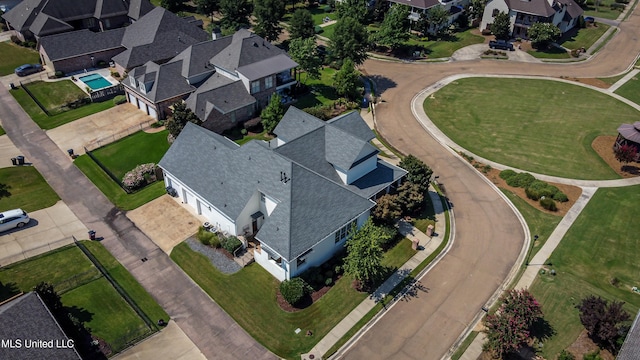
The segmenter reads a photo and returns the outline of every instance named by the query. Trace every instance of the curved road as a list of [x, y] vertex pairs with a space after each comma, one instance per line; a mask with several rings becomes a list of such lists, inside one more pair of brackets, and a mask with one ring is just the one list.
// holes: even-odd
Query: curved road
[[583, 77], [588, 78], [610, 76], [624, 72], [632, 66], [640, 50], [640, 15], [633, 13], [620, 26], [621, 31], [595, 56], [588, 61], [564, 64], [526, 64], [514, 62], [483, 60], [441, 63], [401, 63], [377, 61], [367, 61], [362, 70], [377, 82], [383, 101], [377, 108], [377, 128], [389, 143], [404, 153], [412, 153], [429, 164], [445, 186], [456, 216], [455, 244], [445, 258], [433, 268], [421, 282], [417, 296], [398, 303], [359, 340], [343, 357], [349, 359], [439, 359], [446, 355], [448, 350], [504, 281], [521, 252], [525, 235], [515, 215], [499, 193], [472, 168], [433, 139], [415, 120], [411, 110], [412, 97], [426, 87], [448, 76], [461, 73]]

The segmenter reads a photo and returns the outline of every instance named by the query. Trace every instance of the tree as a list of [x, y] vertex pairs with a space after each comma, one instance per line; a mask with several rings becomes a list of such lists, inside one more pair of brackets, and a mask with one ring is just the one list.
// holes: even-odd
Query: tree
[[367, 0], [342, 0], [337, 6], [337, 13], [340, 20], [347, 18], [351, 18], [355, 20], [359, 23], [364, 25], [367, 22], [368, 12]]
[[196, 4], [196, 9], [197, 13], [208, 16], [210, 16], [213, 22], [213, 13], [219, 9], [220, 4], [220, 0], [194, 0], [195, 6]]
[[487, 0], [471, 0], [468, 8], [469, 16], [472, 20], [481, 19], [483, 15]]
[[311, 13], [305, 9], [297, 9], [292, 16], [289, 24], [290, 24], [288, 31], [292, 40], [296, 39], [315, 38], [315, 28]]
[[561, 37], [561, 32], [559, 28], [551, 23], [544, 23], [536, 22], [530, 27], [528, 31], [528, 35], [531, 41], [533, 46], [538, 47], [547, 47], [551, 43], [556, 41]]
[[58, 314], [63, 308], [59, 294], [55, 291], [54, 287], [50, 283], [44, 282], [40, 282], [35, 286], [33, 290], [37, 292], [40, 297], [47, 306], [50, 311], [55, 314]]
[[401, 206], [398, 195], [386, 194], [376, 200], [376, 205], [373, 210], [372, 213], [373, 218], [378, 222], [382, 223], [391, 224], [401, 215]]
[[450, 14], [448, 10], [443, 6], [435, 6], [428, 10], [426, 14], [426, 20], [428, 23], [430, 28], [434, 31], [436, 35], [441, 36], [446, 28], [446, 26], [448, 23]]
[[388, 46], [395, 49], [409, 38], [409, 9], [407, 6], [400, 4], [394, 4], [385, 16], [379, 31], [375, 35], [376, 40], [379, 44]]
[[186, 107], [186, 103], [180, 101], [173, 104], [173, 111], [172, 115], [166, 122], [166, 128], [173, 137], [177, 138], [180, 133], [188, 122], [190, 122], [199, 125], [203, 122], [192, 112], [192, 110]]
[[360, 91], [359, 87], [361, 86], [360, 73], [355, 68], [353, 62], [349, 59], [345, 59], [341, 68], [334, 76], [334, 86], [338, 95], [343, 96], [351, 100], [354, 100], [360, 97]]
[[221, 23], [222, 28], [235, 31], [241, 28], [246, 28], [250, 27], [250, 22], [249, 18], [252, 12], [252, 4], [247, 0], [220, 0], [220, 11], [223, 16]]
[[254, 0], [254, 9], [253, 13], [257, 21], [257, 23], [254, 29], [257, 34], [269, 41], [273, 41], [277, 40], [282, 30], [280, 23], [285, 14], [285, 4], [284, 0]]
[[594, 342], [596, 342], [606, 346], [615, 353], [618, 349], [618, 340], [622, 337], [623, 339], [626, 328], [623, 323], [630, 320], [630, 316], [623, 308], [624, 302], [620, 302], [614, 301], [610, 304], [602, 298], [591, 295], [583, 299], [580, 304], [576, 306], [579, 309], [581, 322]]
[[262, 111], [260, 115], [262, 124], [265, 131], [271, 133], [275, 128], [284, 115], [285, 112], [282, 103], [280, 95], [278, 93], [274, 93], [271, 97], [268, 105]]
[[529, 328], [543, 315], [539, 304], [531, 294], [526, 290], [510, 290], [503, 295], [500, 300], [502, 304], [496, 313], [487, 315], [484, 320], [486, 328], [487, 339], [484, 347], [493, 353], [495, 357], [501, 358], [507, 354], [516, 351], [527, 342], [530, 336]]
[[500, 12], [494, 17], [493, 22], [490, 26], [491, 32], [495, 35], [496, 39], [508, 40], [510, 37], [510, 19], [508, 14], [504, 12]]
[[627, 163], [635, 161], [638, 151], [637, 147], [633, 145], [625, 143], [626, 144], [621, 145], [614, 149], [614, 154], [616, 159], [621, 162], [626, 164]]
[[180, 10], [181, 6], [182, 6], [183, 0], [161, 0], [160, 2], [160, 6], [171, 12], [176, 13]]
[[424, 204], [424, 191], [422, 191], [419, 185], [407, 181], [401, 185], [398, 189], [398, 203], [402, 206], [402, 210], [405, 212], [411, 213], [420, 209]]
[[404, 169], [408, 172], [406, 179], [408, 181], [419, 186], [420, 190], [424, 193], [428, 190], [429, 184], [433, 173], [432, 169], [419, 159], [411, 154], [402, 159], [399, 164], [400, 167]]
[[308, 37], [310, 38], [300, 38], [292, 39], [289, 46], [289, 54], [293, 60], [297, 62], [299, 68], [305, 71], [307, 75], [307, 79], [320, 79], [320, 71], [322, 64], [322, 58], [318, 55], [317, 46], [314, 38]]
[[347, 17], [341, 19], [335, 26], [334, 35], [330, 42], [330, 46], [331, 58], [339, 62], [349, 58], [355, 65], [360, 65], [366, 60], [367, 56], [366, 52], [368, 47], [368, 32], [363, 24], [352, 18]]
[[350, 238], [346, 241], [347, 254], [345, 258], [344, 269], [345, 273], [351, 275], [363, 285], [368, 286], [372, 284], [382, 273], [384, 268], [382, 264], [383, 252], [378, 240], [378, 238], [385, 235], [384, 231], [378, 227], [369, 219], [359, 230], [350, 232]]
[[390, 8], [390, 2], [388, 1], [375, 1], [375, 4], [373, 9], [371, 12], [371, 20], [375, 22], [379, 22], [383, 21], [386, 14]]

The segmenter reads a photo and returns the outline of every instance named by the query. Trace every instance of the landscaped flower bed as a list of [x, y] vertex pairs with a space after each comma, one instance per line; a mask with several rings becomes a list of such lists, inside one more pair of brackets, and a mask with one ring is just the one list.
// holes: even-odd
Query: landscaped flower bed
[[156, 168], [156, 164], [152, 163], [148, 163], [146, 164], [138, 165], [132, 170], [126, 173], [122, 181], [123, 185], [129, 190], [135, 190], [143, 187], [156, 181], [157, 179], [155, 172]]

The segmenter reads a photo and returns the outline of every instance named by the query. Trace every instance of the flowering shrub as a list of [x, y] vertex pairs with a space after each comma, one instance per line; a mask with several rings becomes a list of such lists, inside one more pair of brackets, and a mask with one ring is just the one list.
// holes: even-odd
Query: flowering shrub
[[126, 173], [122, 181], [125, 187], [131, 190], [139, 188], [147, 184], [147, 183], [155, 181], [155, 174], [156, 164], [152, 163], [137, 165], [134, 169]]

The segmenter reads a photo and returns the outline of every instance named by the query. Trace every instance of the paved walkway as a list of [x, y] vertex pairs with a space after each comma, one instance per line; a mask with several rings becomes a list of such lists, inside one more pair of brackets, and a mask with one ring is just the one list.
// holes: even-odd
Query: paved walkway
[[[413, 242], [418, 243], [418, 252], [402, 266], [372, 294], [355, 308], [306, 354], [302, 354], [302, 360], [319, 359], [328, 351], [359, 321], [379, 302], [383, 300], [395, 287], [429, 256], [434, 253], [444, 240], [446, 225], [444, 211], [439, 195], [433, 191], [429, 191], [429, 195], [433, 204], [436, 220], [435, 232], [431, 238], [402, 219], [398, 224], [399, 232]], [[349, 341], [354, 342], [368, 330], [371, 326], [366, 326]], [[349, 344], [341, 348], [341, 352], [349, 349]], [[386, 306], [377, 317], [388, 310]], [[420, 274], [418, 281], [427, 272]]]
[[183, 360], [206, 360], [206, 358], [195, 345], [184, 333], [174, 321], [169, 321], [168, 325], [158, 333], [154, 335], [133, 347], [112, 358], [114, 360], [155, 360], [160, 359]]
[[640, 70], [636, 69], [633, 70], [629, 72], [629, 73], [612, 85], [607, 89], [606, 90], [612, 93], [619, 89], [619, 88], [627, 82], [634, 78], [640, 71]]

